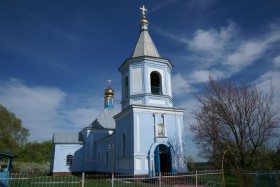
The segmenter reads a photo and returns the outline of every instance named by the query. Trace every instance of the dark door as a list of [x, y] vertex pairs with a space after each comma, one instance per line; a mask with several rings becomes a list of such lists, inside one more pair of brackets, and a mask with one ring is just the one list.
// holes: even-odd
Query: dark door
[[171, 172], [172, 168], [171, 164], [172, 164], [170, 151], [169, 150], [170, 148], [165, 145], [161, 144], [162, 145], [158, 145], [155, 150], [155, 169], [158, 174], [159, 171], [164, 173]]

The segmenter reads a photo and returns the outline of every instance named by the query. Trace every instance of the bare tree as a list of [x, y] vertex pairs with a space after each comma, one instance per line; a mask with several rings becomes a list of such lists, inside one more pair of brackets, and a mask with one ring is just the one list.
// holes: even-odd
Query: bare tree
[[201, 95], [196, 96], [199, 104], [199, 108], [193, 112], [195, 123], [191, 125], [191, 130], [195, 135], [194, 141], [200, 150], [202, 156], [211, 160], [216, 159], [221, 160], [223, 154], [227, 149], [227, 155], [234, 164], [242, 169], [249, 168], [260, 159], [260, 155], [264, 148], [272, 137], [276, 136], [280, 121], [278, 115], [278, 110], [272, 107], [273, 101], [273, 92], [272, 85], [269, 94], [266, 94], [260, 90], [255, 85], [251, 85], [245, 82], [238, 83], [233, 81], [226, 81], [220, 79], [216, 82], [210, 75], [209, 80], [209, 84], [205, 85]]

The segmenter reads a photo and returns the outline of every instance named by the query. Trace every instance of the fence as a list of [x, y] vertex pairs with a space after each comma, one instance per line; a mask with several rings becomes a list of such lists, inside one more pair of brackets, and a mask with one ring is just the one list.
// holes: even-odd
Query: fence
[[280, 187], [280, 171], [246, 171], [248, 172], [244, 172], [241, 174], [242, 178], [242, 182], [243, 186], [247, 186], [264, 187]]
[[[10, 174], [7, 186], [12, 187], [112, 187], [110, 186], [119, 187], [142, 187], [146, 186], [151, 187], [180, 187], [203, 186], [221, 187], [222, 171], [197, 171], [195, 172], [183, 173], [177, 174], [163, 173], [156, 176], [151, 177], [146, 175], [130, 175], [116, 174], [112, 176], [111, 174], [88, 174], [65, 176], [47, 176], [39, 175], [35, 173]], [[0, 178], [0, 180], [8, 180], [6, 179]]]

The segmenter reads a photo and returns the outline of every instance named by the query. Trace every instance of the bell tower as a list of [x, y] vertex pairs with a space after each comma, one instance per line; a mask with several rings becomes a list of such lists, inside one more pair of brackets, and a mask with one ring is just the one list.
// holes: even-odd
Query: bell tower
[[141, 6], [142, 17], [140, 21], [139, 27], [140, 33], [138, 40], [130, 58], [126, 59], [124, 63], [120, 66], [119, 70], [122, 75], [122, 110], [131, 105], [145, 105], [150, 106], [171, 107], [173, 106], [171, 82], [171, 71], [173, 66], [169, 60], [161, 57], [149, 33], [149, 23], [146, 17], [147, 8]]
[[186, 169], [183, 163], [184, 159], [183, 138], [184, 125], [183, 120], [184, 109], [175, 108], [173, 106], [171, 78], [171, 73], [173, 66], [169, 60], [161, 57], [149, 33], [149, 22], [146, 17], [147, 10], [144, 6], [140, 8], [142, 14], [139, 26], [139, 37], [130, 57], [124, 61], [118, 70], [120, 71], [122, 80], [122, 111], [118, 114], [114, 116], [116, 123], [115, 138], [116, 136], [116, 155], [118, 168], [117, 172], [123, 173], [144, 174], [154, 175], [159, 172], [166, 172], [183, 171], [182, 168]]

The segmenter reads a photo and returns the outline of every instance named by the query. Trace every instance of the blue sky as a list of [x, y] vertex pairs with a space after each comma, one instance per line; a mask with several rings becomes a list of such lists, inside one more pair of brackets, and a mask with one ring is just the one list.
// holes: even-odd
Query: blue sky
[[117, 70], [126, 58], [130, 57], [139, 35], [139, 23], [141, 16], [139, 8], [144, 4], [148, 10], [147, 17], [150, 23], [150, 33], [161, 56], [170, 59], [174, 66], [172, 74], [174, 103], [176, 107], [186, 108], [185, 121], [188, 136], [186, 144], [191, 152], [195, 152], [191, 140], [188, 127], [193, 117], [189, 114], [196, 106], [193, 94], [197, 93], [203, 84], [207, 82], [209, 74], [239, 81], [244, 80], [254, 83], [264, 91], [268, 90], [272, 80], [275, 91], [275, 105], [280, 106], [280, 0], [238, 0], [234, 1], [218, 0], [161, 0], [147, 1], [125, 0], [121, 1], [111, 0], [94, 1], [62, 0], [32, 0], [1, 0], [0, 5], [0, 103], [6, 107], [22, 120], [24, 126], [30, 130], [30, 141], [38, 141], [51, 140], [53, 132], [59, 131], [74, 132], [78, 131], [92, 122], [103, 107], [103, 92], [107, 85], [107, 79], [112, 79], [112, 86], [115, 90], [116, 108], [120, 111], [120, 74]]

